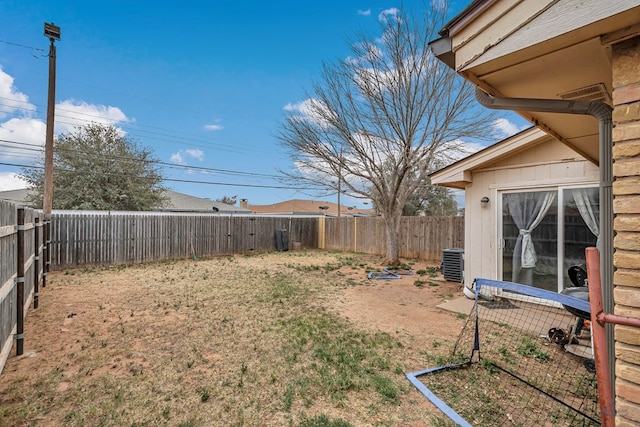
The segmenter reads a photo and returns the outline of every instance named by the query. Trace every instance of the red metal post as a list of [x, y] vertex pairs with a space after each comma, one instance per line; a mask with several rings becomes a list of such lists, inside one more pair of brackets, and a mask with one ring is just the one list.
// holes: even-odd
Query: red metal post
[[607, 353], [607, 347], [605, 327], [605, 323], [598, 320], [598, 316], [605, 311], [603, 309], [600, 273], [600, 262], [599, 251], [595, 248], [586, 248], [586, 259], [589, 297], [591, 310], [591, 330], [593, 341], [597, 380], [599, 395], [599, 403], [601, 415], [601, 422], [603, 427], [613, 427], [615, 423], [615, 405], [608, 366]]
[[633, 327], [640, 328], [640, 318], [635, 318], [606, 313], [602, 312], [603, 313], [598, 313], [597, 318], [598, 321], [604, 323], [608, 323]]
[[607, 352], [607, 346], [605, 328], [606, 323], [618, 324], [640, 328], [640, 319], [617, 315], [604, 312], [602, 300], [602, 295], [600, 275], [600, 256], [597, 248], [586, 248], [586, 257], [589, 296], [591, 311], [591, 331], [593, 339], [594, 353], [599, 394], [599, 399], [602, 427], [612, 427], [615, 423], [615, 401], [608, 367]]

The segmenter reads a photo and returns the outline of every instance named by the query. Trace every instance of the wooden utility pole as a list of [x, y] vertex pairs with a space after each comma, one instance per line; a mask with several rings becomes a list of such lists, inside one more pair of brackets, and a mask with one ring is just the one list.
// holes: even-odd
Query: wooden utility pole
[[48, 103], [47, 110], [46, 136], [45, 145], [45, 167], [43, 197], [43, 210], [45, 215], [50, 215], [52, 210], [53, 194], [53, 143], [54, 129], [55, 107], [55, 92], [56, 70], [56, 48], [54, 42], [60, 39], [60, 27], [56, 26], [52, 23], [44, 23], [44, 35], [50, 39], [49, 59]]

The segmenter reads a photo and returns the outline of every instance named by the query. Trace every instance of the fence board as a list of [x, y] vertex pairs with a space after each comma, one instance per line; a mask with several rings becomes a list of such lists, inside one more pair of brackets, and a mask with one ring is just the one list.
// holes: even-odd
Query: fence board
[[90, 265], [106, 265], [148, 262], [169, 259], [200, 257], [276, 250], [275, 229], [287, 229], [290, 249], [293, 241], [299, 242], [301, 247], [316, 248], [318, 239], [317, 230], [318, 218], [306, 217], [227, 216], [207, 214], [125, 213], [66, 212], [53, 214], [51, 218], [52, 228], [51, 246], [53, 262], [52, 267], [57, 269]]
[[[0, 373], [12, 349], [15, 334], [18, 333], [18, 317], [20, 312], [25, 318], [32, 301], [38, 285], [43, 278], [43, 265], [40, 261], [44, 243], [44, 233], [40, 232], [39, 220], [44, 217], [40, 211], [24, 208], [24, 224], [18, 228], [18, 206], [10, 202], [0, 201], [0, 259]], [[18, 233], [21, 233], [22, 246], [18, 246]], [[19, 353], [22, 346], [16, 346]], [[21, 311], [17, 308], [22, 303]], [[18, 290], [23, 290], [19, 295]]]
[[[305, 248], [317, 248], [321, 239], [324, 243], [324, 248], [384, 255], [386, 244], [384, 217], [345, 217], [324, 219], [324, 236], [319, 236], [320, 221], [318, 217], [229, 216], [205, 214], [131, 213], [57, 213], [52, 216], [52, 250], [55, 269], [89, 265], [106, 265], [128, 263], [137, 263], [170, 259], [201, 257], [276, 250], [275, 234], [278, 229], [286, 230], [289, 250], [293, 248], [294, 242]], [[401, 258], [440, 260], [444, 249], [464, 246], [464, 219], [460, 217], [407, 217], [402, 219], [399, 248]]]
[[[399, 242], [399, 256], [405, 258], [437, 261], [441, 260], [443, 250], [449, 248], [464, 248], [464, 217], [403, 217], [401, 222]], [[335, 250], [352, 251], [384, 255], [386, 246], [385, 223], [382, 217], [343, 217], [341, 218], [325, 218], [325, 248]]]

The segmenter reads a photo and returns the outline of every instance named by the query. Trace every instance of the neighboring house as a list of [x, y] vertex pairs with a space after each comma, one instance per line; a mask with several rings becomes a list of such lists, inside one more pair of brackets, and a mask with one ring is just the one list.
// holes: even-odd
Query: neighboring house
[[[438, 171], [431, 175], [432, 184], [465, 190], [465, 260], [464, 279], [466, 284], [471, 284], [476, 277], [512, 281], [558, 292], [568, 284], [567, 268], [577, 264], [585, 266], [584, 248], [596, 245], [599, 232], [597, 227], [599, 170], [597, 166], [537, 128], [530, 128]], [[537, 259], [533, 268], [523, 268], [523, 256], [528, 254], [518, 229], [525, 227], [523, 221], [531, 225], [531, 247], [535, 248]]]
[[[247, 199], [243, 199], [239, 202], [241, 207], [245, 207], [256, 214], [289, 215], [307, 215], [330, 216], [338, 216], [338, 205], [332, 202], [311, 200], [294, 199], [269, 205], [248, 205]], [[359, 209], [352, 206], [346, 206], [342, 204], [339, 206], [340, 216], [376, 216], [374, 209]]]
[[24, 205], [29, 191], [28, 189], [19, 189], [15, 190], [0, 191], [0, 200], [4, 200], [20, 205]]
[[[599, 167], [601, 275], [606, 310], [638, 318], [640, 312], [640, 0], [475, 0], [441, 30], [440, 38], [430, 43], [434, 54], [459, 74], [491, 96], [480, 95], [481, 104], [514, 111]], [[609, 359], [615, 369], [616, 424], [622, 426], [640, 426], [640, 329], [615, 325], [615, 334], [609, 334]], [[607, 109], [595, 104], [584, 109], [572, 100], [604, 102], [612, 109], [612, 130]], [[532, 103], [532, 98], [546, 100]]]
[[251, 210], [241, 207], [234, 206], [232, 205], [203, 198], [196, 197], [185, 194], [172, 191], [166, 190], [164, 194], [169, 200], [167, 204], [164, 208], [157, 210], [167, 212], [188, 212], [209, 213], [232, 214], [251, 214]]
[[[191, 212], [198, 213], [242, 214], [252, 214], [249, 209], [234, 206], [219, 202], [209, 200], [167, 190], [164, 195], [169, 199], [166, 207], [155, 211], [170, 212], [178, 212], [187, 213]], [[24, 204], [29, 191], [28, 189], [19, 189], [21, 190], [0, 191], [0, 200], [6, 200], [20, 205]]]

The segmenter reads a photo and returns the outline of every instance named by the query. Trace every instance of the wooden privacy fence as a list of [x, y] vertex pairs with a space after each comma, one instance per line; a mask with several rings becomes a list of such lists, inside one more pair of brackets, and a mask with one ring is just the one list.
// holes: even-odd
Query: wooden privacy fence
[[[428, 260], [441, 260], [444, 248], [464, 248], [464, 217], [402, 217], [399, 241], [399, 256], [405, 258]], [[384, 217], [345, 217], [341, 218], [320, 218], [320, 248], [385, 255], [386, 245]]]
[[111, 265], [229, 254], [276, 250], [276, 230], [286, 230], [287, 249], [292, 247], [294, 242], [305, 248], [318, 248], [318, 219], [314, 217], [233, 216], [206, 214], [87, 212], [52, 213], [51, 260], [53, 269], [94, 265]]
[[40, 220], [43, 216], [41, 211], [18, 207], [12, 203], [0, 201], [0, 347], [0, 373], [12, 349], [14, 338], [16, 342], [16, 355], [22, 355], [24, 347], [24, 319], [31, 304], [33, 301], [34, 308], [38, 308], [40, 283], [43, 288], [46, 284], [46, 272], [49, 267], [47, 241], [49, 222]]
[[[291, 216], [230, 216], [206, 214], [71, 212], [53, 213], [46, 222], [41, 211], [18, 207], [12, 203], [0, 200], [0, 373], [16, 339], [16, 353], [22, 354], [24, 337], [23, 320], [32, 302], [37, 309], [40, 283], [45, 288], [47, 271], [51, 268], [61, 268], [101, 265], [111, 265], [230, 254], [271, 251], [276, 249], [317, 248], [385, 255], [384, 219], [379, 217], [352, 217], [334, 218]], [[402, 219], [400, 238], [400, 257], [440, 261], [444, 249], [464, 246], [464, 217], [407, 217]]]
[[[55, 269], [96, 265], [111, 265], [230, 254], [277, 250], [276, 230], [285, 230], [286, 243], [284, 249], [300, 248], [317, 248], [359, 252], [384, 255], [386, 245], [383, 217], [356, 217], [326, 218], [322, 217], [239, 215], [110, 212], [78, 212], [57, 212], [51, 215], [51, 266]], [[399, 245], [401, 257], [428, 260], [441, 260], [443, 249], [464, 247], [464, 217], [403, 217]]]

